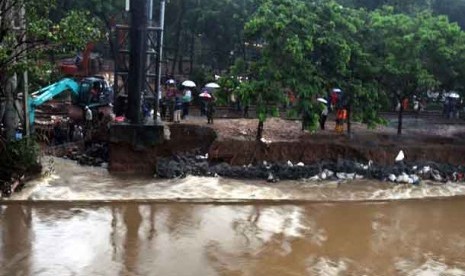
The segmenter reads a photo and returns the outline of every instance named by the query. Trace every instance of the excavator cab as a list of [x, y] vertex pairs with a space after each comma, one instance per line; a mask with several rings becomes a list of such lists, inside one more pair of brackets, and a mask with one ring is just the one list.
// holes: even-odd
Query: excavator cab
[[113, 95], [112, 88], [108, 84], [103, 77], [88, 77], [81, 80], [78, 95], [74, 96], [73, 103], [81, 106], [87, 106], [91, 107], [98, 106], [105, 106], [111, 104], [113, 101]]

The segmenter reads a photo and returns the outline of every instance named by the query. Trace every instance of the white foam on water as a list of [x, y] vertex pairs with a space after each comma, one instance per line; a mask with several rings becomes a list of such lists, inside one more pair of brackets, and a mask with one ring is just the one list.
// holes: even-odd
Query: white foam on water
[[400, 260], [396, 261], [395, 265], [399, 275], [412, 276], [461, 276], [465, 275], [465, 270], [449, 265], [445, 263], [444, 259], [440, 258], [435, 258], [431, 256], [425, 256], [426, 260], [423, 262], [414, 261], [410, 260]]
[[419, 185], [412, 185], [404, 184], [394, 185], [389, 189], [383, 189], [375, 191], [366, 199], [370, 200], [396, 200], [411, 199], [434, 198], [450, 197], [457, 196], [461, 196], [465, 195], [465, 185], [463, 184], [449, 182], [441, 185], [430, 183], [426, 183]]
[[100, 168], [79, 166], [75, 161], [55, 158], [54, 165], [54, 174], [27, 183], [26, 188], [5, 200], [16, 201], [118, 201], [137, 200], [146, 201], [169, 200], [193, 200], [207, 202], [262, 200], [290, 201], [295, 200], [324, 202], [329, 201], [378, 201], [448, 197], [465, 195], [465, 185], [458, 183], [450, 183], [439, 185], [433, 183], [425, 182], [418, 186], [408, 185], [398, 185], [367, 180], [358, 180], [346, 182], [324, 181], [282, 181], [278, 183], [268, 183], [263, 180], [236, 180], [217, 177], [202, 177], [190, 176], [180, 179], [172, 179], [140, 178], [115, 176], [108, 173], [106, 169]]
[[261, 211], [259, 219], [256, 224], [257, 228], [261, 230], [256, 236], [265, 241], [270, 240], [273, 235], [278, 234], [282, 234], [287, 237], [292, 238], [302, 237], [304, 231], [308, 229], [307, 227], [302, 224], [302, 212], [301, 208], [296, 206], [291, 206], [293, 207], [285, 208], [285, 212], [275, 210], [277, 209], [268, 208]]
[[346, 275], [348, 268], [349, 260], [342, 260], [344, 259], [336, 260], [332, 260], [328, 258], [322, 257], [315, 258], [311, 256], [307, 261], [308, 265], [307, 266], [307, 271], [309, 275], [326, 276], [331, 276]]

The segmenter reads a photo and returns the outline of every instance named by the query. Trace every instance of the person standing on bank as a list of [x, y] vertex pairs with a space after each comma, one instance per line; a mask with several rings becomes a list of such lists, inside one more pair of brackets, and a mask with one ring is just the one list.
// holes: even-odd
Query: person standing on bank
[[187, 87], [186, 86], [183, 93], [182, 102], [182, 112], [181, 119], [185, 119], [189, 114], [189, 109], [190, 103], [192, 100], [192, 93], [191, 88]]
[[176, 96], [175, 98], [174, 111], [174, 117], [173, 119], [174, 123], [180, 123], [181, 119], [181, 113], [183, 106], [183, 104], [180, 96]]
[[167, 84], [166, 93], [166, 100], [168, 112], [167, 116], [169, 121], [174, 121], [174, 113], [175, 99], [177, 95], [176, 83], [174, 79], [170, 79], [165, 83]]
[[212, 94], [211, 98], [207, 98], [206, 107], [207, 124], [213, 124], [213, 119], [215, 111], [215, 99], [213, 95]]
[[323, 99], [322, 99], [320, 100], [319, 100], [321, 104], [321, 111], [319, 121], [321, 130], [325, 130], [325, 123], [327, 118], [328, 112], [328, 108], [327, 101]]
[[92, 139], [93, 123], [93, 114], [91, 109], [87, 106], [85, 106], [85, 117], [86, 123], [84, 135], [84, 139], [85, 147], [86, 149], [90, 147], [92, 143]]

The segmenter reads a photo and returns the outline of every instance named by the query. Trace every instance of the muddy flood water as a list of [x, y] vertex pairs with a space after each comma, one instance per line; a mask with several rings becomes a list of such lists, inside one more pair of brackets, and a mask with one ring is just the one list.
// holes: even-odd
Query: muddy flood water
[[108, 175], [104, 169], [77, 166], [69, 161], [57, 159], [55, 163], [55, 173], [48, 177], [31, 183], [22, 193], [0, 202], [0, 275], [465, 275], [465, 186], [456, 184], [437, 185], [425, 183], [418, 187], [402, 186], [365, 182], [335, 184], [331, 183], [289, 182], [274, 184], [259, 181], [249, 182], [216, 178], [190, 178], [176, 180], [130, 179]]

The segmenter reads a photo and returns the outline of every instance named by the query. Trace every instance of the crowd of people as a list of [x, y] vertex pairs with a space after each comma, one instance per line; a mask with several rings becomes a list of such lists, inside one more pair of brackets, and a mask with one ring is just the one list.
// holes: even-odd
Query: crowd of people
[[[338, 88], [333, 88], [328, 94], [323, 97], [317, 99], [318, 104], [319, 126], [321, 130], [325, 130], [325, 126], [329, 113], [334, 111], [336, 118], [335, 131], [338, 133], [342, 133], [344, 130], [344, 124], [346, 123], [348, 114], [347, 111], [347, 104], [346, 99], [342, 90]], [[305, 110], [302, 114], [302, 131], [304, 131], [309, 125], [312, 116], [310, 110]]]
[[189, 86], [182, 84], [178, 87], [176, 81], [173, 79], [168, 79], [161, 91], [161, 94], [159, 98], [160, 116], [162, 120], [175, 123], [179, 123], [183, 120], [188, 119], [190, 107], [193, 104], [194, 100], [198, 101], [200, 106], [200, 116], [207, 116], [207, 123], [212, 125], [215, 108], [215, 96], [211, 89], [204, 88], [200, 90], [196, 98], [194, 95], [195, 87]]
[[461, 99], [459, 95], [455, 93], [449, 93], [448, 95], [444, 97], [443, 108], [443, 115], [445, 118], [452, 119], [458, 119], [460, 116], [461, 107], [463, 106], [463, 99]]

